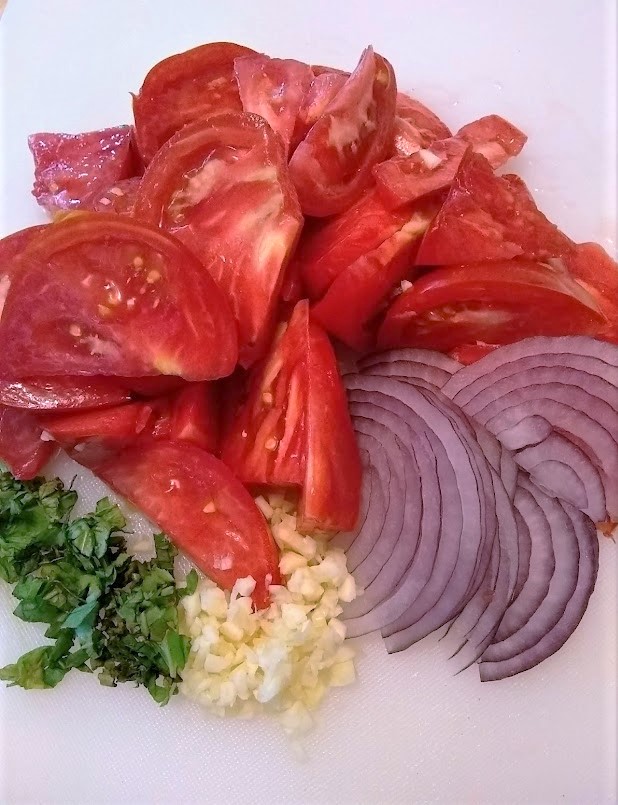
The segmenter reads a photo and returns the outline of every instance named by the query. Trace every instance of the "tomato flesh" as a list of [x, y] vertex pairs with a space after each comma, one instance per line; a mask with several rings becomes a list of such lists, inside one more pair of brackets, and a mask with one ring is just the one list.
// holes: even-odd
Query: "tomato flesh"
[[466, 140], [472, 147], [475, 152], [483, 155], [494, 169], [500, 167], [510, 158], [519, 154], [527, 141], [527, 136], [510, 122], [497, 115], [487, 115], [464, 126], [457, 132], [456, 137]]
[[607, 319], [607, 325], [599, 333], [600, 337], [618, 343], [618, 265], [598, 243], [583, 243], [577, 245], [572, 253], [564, 257], [565, 267], [579, 284], [587, 290], [594, 298]]
[[224, 376], [232, 372], [237, 360], [237, 339], [234, 321], [223, 294], [187, 248], [164, 233], [117, 216], [82, 213], [50, 227], [15, 260], [16, 266], [6, 297], [0, 327], [3, 349], [0, 358], [0, 376], [11, 379], [36, 376], [75, 375], [113, 375], [125, 377], [161, 374], [177, 375], [189, 380], [201, 380]]
[[451, 138], [451, 132], [438, 116], [419, 101], [402, 92], [397, 92], [397, 98], [392, 143], [392, 155], [401, 156], [408, 156], [423, 148], [428, 148], [434, 141]]
[[187, 441], [215, 454], [218, 446], [219, 426], [216, 393], [212, 383], [193, 383], [167, 398], [153, 402], [155, 420], [147, 429], [153, 438]]
[[79, 443], [94, 440], [109, 447], [115, 446], [119, 447], [134, 440], [145, 428], [152, 414], [152, 408], [146, 403], [137, 402], [98, 410], [55, 414], [41, 414], [38, 418], [41, 425], [64, 449], [71, 450]]
[[86, 409], [110, 406], [129, 401], [131, 396], [125, 385], [113, 378], [99, 377], [52, 377], [50, 378], [27, 378], [23, 380], [14, 380], [0, 379], [0, 404], [18, 408], [40, 411], [68, 411], [76, 409]]
[[506, 344], [533, 335], [557, 336], [570, 334], [595, 335], [606, 322], [594, 299], [565, 273], [544, 264], [525, 260], [513, 260], [493, 263], [488, 262], [437, 269], [418, 280], [393, 302], [380, 329], [378, 343], [383, 348], [412, 346], [449, 352], [459, 345], [481, 341], [490, 344]]
[[41, 439], [42, 429], [33, 414], [29, 411], [0, 405], [0, 459], [5, 461], [15, 478], [23, 480], [28, 480], [37, 476], [47, 462], [51, 459], [57, 448], [53, 441]]
[[268, 585], [279, 583], [278, 558], [277, 549], [264, 519], [251, 496], [223, 463], [205, 451], [191, 444], [169, 441], [151, 441], [130, 448], [95, 467], [96, 474], [158, 525], [185, 554], [210, 578], [224, 589], [229, 590], [239, 578], [251, 576], [257, 581], [253, 597], [258, 608], [268, 605]]

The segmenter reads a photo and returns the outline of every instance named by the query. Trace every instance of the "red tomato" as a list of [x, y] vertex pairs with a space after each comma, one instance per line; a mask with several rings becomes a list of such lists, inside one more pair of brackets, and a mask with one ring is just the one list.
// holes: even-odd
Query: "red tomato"
[[155, 421], [149, 426], [148, 431], [154, 438], [188, 441], [212, 453], [217, 451], [219, 426], [216, 394], [212, 383], [192, 383], [167, 399], [159, 400], [154, 403]]
[[468, 152], [462, 160], [447, 198], [424, 238], [417, 256], [417, 265], [444, 265], [522, 257], [533, 259], [543, 259], [564, 255], [572, 249], [573, 243], [539, 211], [522, 181], [515, 182], [495, 175], [487, 160], [479, 154]]
[[408, 210], [388, 210], [374, 189], [365, 193], [352, 207], [342, 214], [323, 220], [314, 219], [306, 223], [293, 263], [298, 265], [302, 279], [311, 299], [318, 299], [322, 297], [339, 274], [358, 259], [377, 248], [404, 225], [409, 218]]
[[4, 346], [0, 356], [0, 375], [11, 379], [34, 376], [75, 375], [99, 375], [138, 376], [164, 373], [196, 381], [222, 376], [232, 372], [237, 359], [235, 323], [222, 294], [200, 264], [181, 243], [161, 232], [118, 216], [81, 213], [51, 226], [18, 257], [0, 321], [0, 338]]
[[392, 133], [396, 95], [396, 83], [392, 66], [370, 47], [365, 50], [357, 67], [312, 127], [295, 151], [290, 161], [290, 173], [297, 190], [304, 214], [322, 217], [338, 213], [348, 208], [361, 194], [371, 181], [371, 170], [374, 164], [382, 160], [386, 154]]
[[34, 416], [31, 412], [0, 405], [0, 459], [6, 462], [12, 474], [17, 478], [23, 480], [28, 480], [37, 476], [43, 467], [51, 458], [56, 450], [55, 442], [42, 439], [42, 430]]
[[98, 377], [52, 377], [50, 378], [28, 378], [16, 381], [0, 379], [0, 404], [25, 409], [40, 411], [64, 411], [102, 407], [119, 404], [130, 400], [130, 393], [121, 381], [114, 378]]
[[9, 263], [23, 251], [37, 236], [41, 234], [48, 228], [48, 224], [29, 227], [11, 234], [1, 239], [0, 240], [0, 275], [4, 274], [4, 272]]
[[234, 70], [244, 111], [260, 115], [267, 121], [273, 130], [281, 136], [287, 153], [297, 125], [297, 120], [314, 76], [309, 65], [295, 60], [287, 59], [273, 59], [261, 54], [238, 57], [234, 63]]
[[154, 375], [156, 376], [125, 378], [120, 379], [135, 395], [149, 399], [163, 396], [179, 390], [186, 386], [186, 382], [181, 378], [167, 375]]
[[288, 325], [274, 345], [266, 361], [251, 371], [247, 398], [241, 405], [223, 441], [222, 458], [245, 483], [302, 487], [299, 512], [300, 526], [305, 529], [346, 530], [353, 528], [358, 516], [360, 489], [360, 460], [334, 353], [326, 334], [309, 319], [308, 302], [302, 301], [296, 307]]
[[394, 233], [374, 249], [362, 255], [344, 269], [332, 283], [324, 296], [312, 309], [312, 317], [329, 332], [354, 349], [361, 351], [371, 348], [375, 343], [376, 317], [386, 301], [403, 279], [408, 275], [421, 239], [439, 207], [439, 200], [429, 201], [399, 209], [406, 212], [406, 219]]
[[94, 198], [90, 206], [94, 210], [98, 212], [110, 212], [129, 217], [133, 215], [137, 193], [141, 181], [141, 177], [134, 177], [118, 181], [100, 191], [98, 195]]
[[350, 74], [328, 68], [312, 66], [313, 76], [302, 105], [300, 109], [292, 142], [293, 147], [303, 140], [315, 122], [319, 119], [326, 109], [346, 83]]
[[426, 148], [435, 141], [451, 137], [451, 133], [447, 126], [429, 109], [417, 100], [399, 91], [397, 97], [393, 136], [393, 142], [392, 153], [400, 156], [409, 156], [422, 148]]
[[373, 167], [373, 173], [380, 196], [386, 206], [393, 208], [412, 202], [429, 194], [447, 189], [455, 177], [462, 159], [469, 146], [466, 141], [458, 137], [453, 137], [448, 139], [436, 141], [426, 149], [422, 149], [407, 157], [394, 157]]
[[149, 71], [139, 92], [133, 99], [133, 108], [138, 147], [144, 163], [148, 164], [162, 145], [185, 125], [205, 118], [212, 113], [231, 111], [240, 111], [242, 107], [234, 74], [234, 59], [255, 52], [249, 48], [231, 43], [220, 42], [203, 45], [165, 59], [158, 63]]
[[464, 126], [457, 132], [456, 137], [462, 138], [472, 145], [474, 151], [485, 157], [494, 169], [501, 166], [511, 157], [518, 155], [523, 148], [528, 138], [525, 134], [511, 123], [498, 115], [487, 115]]
[[206, 122], [188, 126], [171, 139], [150, 164], [143, 178], [136, 205], [136, 218], [169, 230], [195, 253], [227, 296], [237, 320], [241, 347], [241, 364], [248, 365], [267, 348], [287, 263], [296, 243], [302, 224], [302, 218], [294, 190], [289, 179], [281, 142], [262, 118], [252, 115], [231, 113], [210, 117]]
[[135, 175], [140, 167], [133, 151], [131, 126], [120, 126], [113, 128], [77, 134], [37, 133], [30, 136], [28, 142], [35, 164], [35, 178], [33, 193], [38, 203], [50, 211], [89, 207], [104, 190], [119, 181]]
[[459, 345], [480, 341], [490, 344], [506, 344], [534, 335], [556, 336], [574, 334], [595, 335], [606, 321], [593, 298], [565, 273], [542, 263], [519, 259], [492, 263], [487, 262], [437, 269], [419, 279], [393, 302], [380, 329], [378, 343], [383, 348], [412, 346], [449, 352]]
[[167, 441], [141, 443], [100, 464], [95, 470], [98, 475], [160, 527], [185, 554], [210, 578], [224, 589], [230, 589], [239, 578], [251, 576], [257, 581], [253, 597], [258, 608], [268, 605], [268, 585], [279, 583], [278, 558], [277, 549], [264, 519], [251, 496], [223, 463], [205, 451], [191, 444]]
[[601, 246], [595, 243], [585, 243], [577, 245], [572, 253], [565, 256], [564, 261], [566, 268], [580, 285], [584, 287], [595, 299], [608, 321], [608, 325], [599, 332], [599, 336], [618, 343], [618, 265]]
[[93, 439], [97, 444], [103, 444], [108, 447], [120, 447], [135, 440], [139, 434], [143, 432], [152, 415], [152, 407], [145, 403], [138, 402], [97, 410], [55, 414], [40, 414], [38, 420], [44, 430], [52, 435], [56, 441], [65, 449], [70, 450], [78, 446], [84, 448], [83, 443]]
[[469, 365], [484, 357], [502, 345], [498, 344], [489, 344], [482, 342], [478, 342], [471, 344], [460, 344], [448, 353], [460, 363], [464, 365]]

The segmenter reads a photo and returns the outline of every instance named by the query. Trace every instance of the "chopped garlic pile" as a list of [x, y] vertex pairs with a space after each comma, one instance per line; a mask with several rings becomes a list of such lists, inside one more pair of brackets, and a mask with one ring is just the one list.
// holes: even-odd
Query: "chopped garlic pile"
[[267, 502], [262, 496], [256, 501], [270, 523], [274, 537], [281, 551], [280, 570], [287, 584], [271, 586], [271, 604], [267, 610], [252, 612], [251, 594], [255, 585], [252, 578], [238, 580], [231, 593], [225, 593], [208, 579], [202, 580], [194, 594], [182, 600], [184, 628], [193, 641], [190, 656], [183, 673], [182, 693], [198, 701], [218, 715], [229, 713], [248, 716], [262, 712], [277, 712], [285, 730], [294, 736], [304, 732], [314, 724], [310, 712], [318, 706], [329, 688], [347, 685], [355, 680], [354, 653], [344, 642], [346, 627], [337, 617], [342, 612], [339, 601], [350, 602], [356, 597], [355, 581], [347, 571], [345, 554], [340, 550], [329, 548], [326, 541], [298, 533], [292, 505], [280, 495], [272, 495]]

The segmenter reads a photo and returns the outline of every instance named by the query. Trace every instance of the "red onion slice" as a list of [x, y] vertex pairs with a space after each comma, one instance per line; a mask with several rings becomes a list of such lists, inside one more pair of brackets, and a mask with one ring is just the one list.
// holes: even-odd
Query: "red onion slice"
[[368, 356], [360, 360], [358, 365], [360, 371], [371, 370], [375, 367], [393, 362], [414, 364], [418, 367], [433, 368], [443, 372], [446, 379], [457, 372], [462, 368], [462, 364], [440, 352], [410, 348], [390, 350]]
[[517, 508], [514, 508], [514, 513], [517, 526], [519, 541], [519, 551], [518, 572], [512, 598], [514, 600], [518, 597], [529, 575], [531, 551], [532, 551], [532, 540], [528, 525]]
[[599, 547], [594, 525], [588, 517], [571, 506], [564, 504], [564, 508], [572, 524], [579, 545], [579, 559], [577, 581], [575, 589], [554, 626], [535, 643], [514, 656], [499, 662], [481, 661], [479, 668], [481, 681], [494, 681], [523, 672], [537, 665], [560, 649], [576, 629], [584, 614], [595, 585], [598, 571]]
[[529, 446], [537, 444], [541, 441], [549, 436], [553, 431], [552, 425], [545, 419], [541, 416], [535, 415], [525, 417], [511, 427], [496, 434], [503, 447], [508, 450], [517, 450]]

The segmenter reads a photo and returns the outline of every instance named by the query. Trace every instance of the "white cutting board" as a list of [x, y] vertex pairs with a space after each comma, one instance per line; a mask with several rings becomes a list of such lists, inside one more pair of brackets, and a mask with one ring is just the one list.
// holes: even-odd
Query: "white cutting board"
[[[276, 725], [268, 722], [219, 721], [178, 697], [167, 707], [159, 710], [142, 690], [101, 688], [92, 678], [76, 674], [54, 691], [0, 690], [0, 801], [4, 803], [338, 803], [610, 803], [616, 801], [616, 546], [604, 540], [598, 586], [581, 625], [566, 647], [543, 665], [509, 681], [481, 684], [474, 669], [455, 677], [446, 659], [450, 648], [433, 637], [405, 653], [388, 657], [378, 638], [362, 640], [358, 684], [334, 693], [320, 713], [320, 724], [306, 742], [308, 759], [300, 763]], [[510, 118], [530, 135], [530, 143], [509, 169], [524, 173], [544, 210], [576, 239], [594, 239], [616, 249], [615, 0], [544, 0], [391, 1], [281, 0], [10, 0], [1, 23], [0, 235], [44, 219], [29, 194], [31, 167], [25, 136], [39, 129], [77, 131], [130, 121], [130, 90], [137, 90], [148, 68], [162, 57], [210, 40], [234, 40], [267, 52], [350, 69], [369, 41], [393, 62], [400, 84], [431, 104], [454, 129], [481, 114], [497, 112]], [[9, 662], [35, 643], [41, 632], [10, 617], [11, 599], [4, 585], [0, 593], [0, 663]], [[81, 474], [77, 481], [88, 505], [104, 490]], [[80, 471], [67, 463], [62, 469], [65, 479]]]

